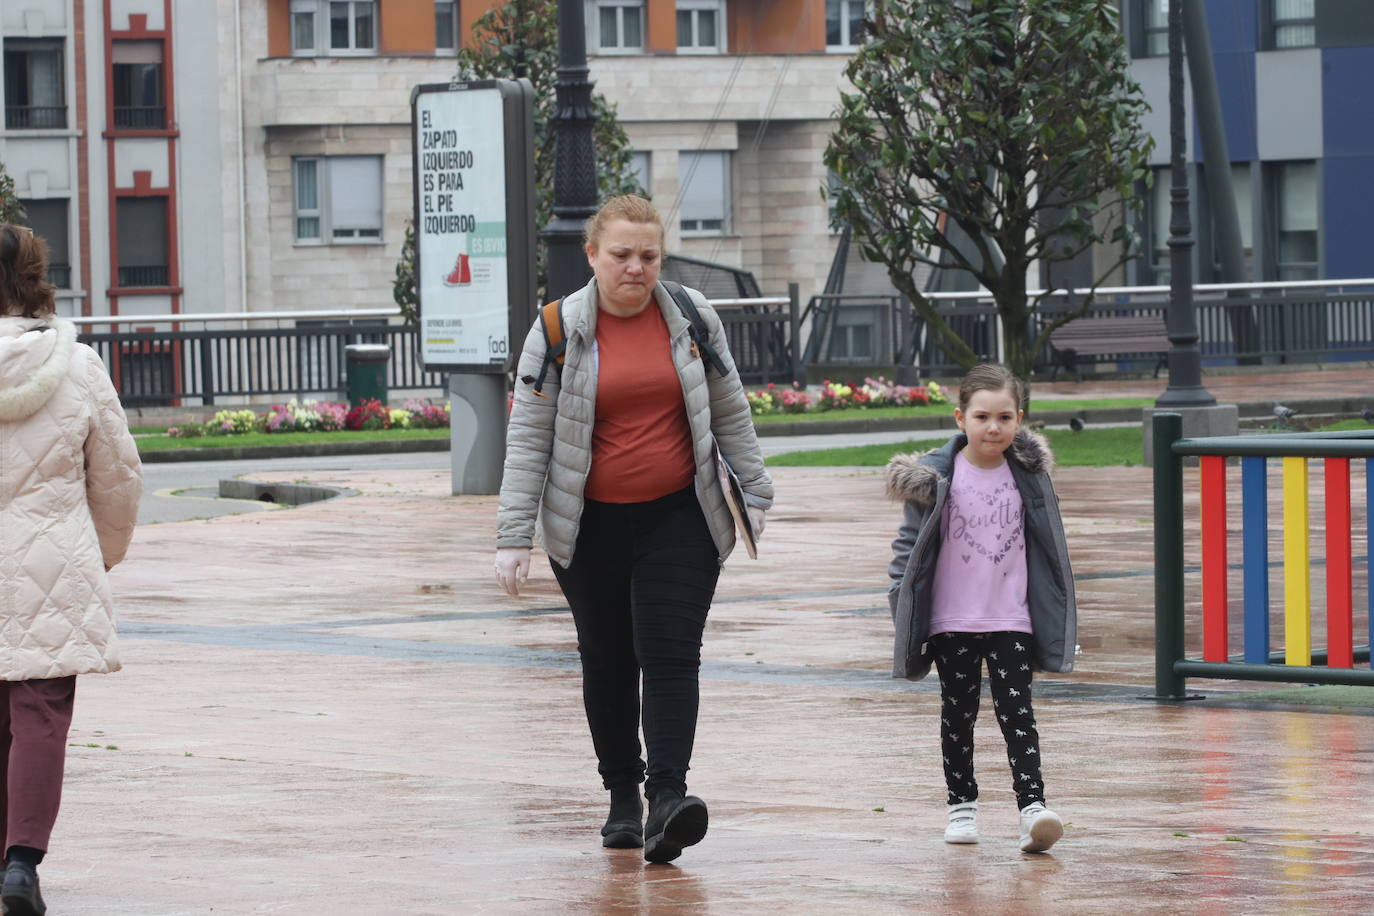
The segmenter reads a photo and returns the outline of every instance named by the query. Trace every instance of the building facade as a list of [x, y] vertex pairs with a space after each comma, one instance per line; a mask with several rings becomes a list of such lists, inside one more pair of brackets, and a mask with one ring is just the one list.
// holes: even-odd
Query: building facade
[[[36, 229], [50, 240], [63, 314], [99, 316], [371, 307], [390, 304], [394, 271], [412, 205], [409, 100], [412, 86], [452, 78], [459, 43], [472, 41], [472, 23], [501, 0], [4, 0], [0, 7], [5, 115], [0, 154]], [[669, 250], [753, 271], [768, 293], [799, 280], [804, 294], [820, 290], [836, 246], [821, 193], [826, 173], [821, 161], [844, 64], [862, 35], [861, 0], [585, 0], [592, 79], [618, 110], [644, 183], [668, 219]]]
[[[1368, 88], [1374, 80], [1374, 5], [1365, 0], [1207, 0], [1205, 5], [1229, 156], [1228, 177], [1236, 199], [1248, 281], [1268, 281], [1371, 277], [1374, 268], [1367, 214], [1374, 209], [1374, 100]], [[1142, 223], [1143, 249], [1126, 280], [1146, 284], [1168, 282], [1169, 160], [1167, 55], [1167, 3], [1162, 0], [1123, 0], [1123, 23], [1134, 59], [1133, 71], [1153, 109], [1147, 123], [1156, 141], [1153, 186], [1148, 192]], [[1215, 281], [1220, 275], [1203, 156], [1190, 95], [1188, 151], [1195, 232], [1197, 282]]]

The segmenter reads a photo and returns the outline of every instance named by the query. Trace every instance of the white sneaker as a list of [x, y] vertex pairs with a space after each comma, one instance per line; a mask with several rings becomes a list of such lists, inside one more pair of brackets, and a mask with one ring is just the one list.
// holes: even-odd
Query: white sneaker
[[978, 842], [979, 838], [976, 818], [978, 803], [975, 801], [950, 805], [948, 809], [948, 824], [944, 836], [945, 842], [953, 844], [970, 844]]
[[1034, 802], [1020, 811], [1021, 851], [1026, 852], [1043, 852], [1048, 850], [1063, 836], [1063, 823], [1059, 816], [1048, 809], [1040, 802]]

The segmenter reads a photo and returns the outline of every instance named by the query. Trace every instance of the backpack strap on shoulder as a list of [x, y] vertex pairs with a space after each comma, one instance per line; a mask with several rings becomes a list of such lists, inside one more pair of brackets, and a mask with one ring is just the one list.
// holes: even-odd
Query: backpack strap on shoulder
[[540, 322], [546, 346], [546, 351], [537, 378], [526, 375], [520, 380], [528, 384], [532, 384], [534, 394], [540, 397], [547, 397], [542, 390], [550, 366], [556, 363], [560, 367], [565, 363], [566, 349], [565, 329], [561, 309], [561, 298], [542, 307], [540, 314]]
[[689, 333], [694, 346], [701, 355], [709, 368], [714, 370], [722, 378], [728, 374], [722, 359], [711, 345], [704, 320], [691, 297], [682, 285], [674, 281], [662, 280], [662, 284], [677, 305], [680, 311], [690, 324]]

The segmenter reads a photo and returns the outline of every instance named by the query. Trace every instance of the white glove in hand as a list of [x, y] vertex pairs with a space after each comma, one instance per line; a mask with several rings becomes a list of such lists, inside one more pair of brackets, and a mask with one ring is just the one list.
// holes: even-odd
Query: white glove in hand
[[528, 578], [530, 567], [531, 549], [527, 547], [497, 548], [495, 563], [496, 580], [511, 597], [519, 597], [519, 584]]
[[750, 524], [756, 540], [762, 537], [765, 526], [765, 509], [747, 505], [746, 510]]

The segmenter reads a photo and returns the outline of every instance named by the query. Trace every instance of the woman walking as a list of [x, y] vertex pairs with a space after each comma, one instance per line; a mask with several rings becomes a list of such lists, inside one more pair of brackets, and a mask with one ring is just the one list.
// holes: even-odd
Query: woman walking
[[[647, 200], [629, 195], [608, 201], [587, 224], [584, 247], [595, 277], [558, 307], [566, 337], [565, 365], [550, 372], [550, 333], [539, 320], [527, 337], [519, 365], [500, 502], [496, 565], [497, 580], [513, 597], [529, 571], [531, 543], [539, 525], [545, 552], [574, 616], [583, 673], [583, 696], [600, 775], [611, 797], [610, 814], [601, 832], [605, 847], [643, 848], [648, 862], [668, 862], [706, 835], [706, 804], [687, 792], [686, 777], [695, 737], [701, 640], [721, 564], [734, 548], [734, 525], [716, 472], [715, 446], [738, 474], [755, 532], [760, 532], [774, 493], [759, 451], [749, 409], [718, 318], [700, 293], [687, 289], [706, 332], [703, 337], [658, 278], [663, 254], [662, 218]], [[641, 675], [643, 732], [648, 764], [640, 754]], [[645, 825], [639, 782], [650, 805]]]
[[67, 736], [72, 716], [76, 675], [117, 670], [111, 597], [105, 573], [123, 559], [132, 535], [142, 486], [140, 461], [116, 393], [96, 353], [76, 340], [75, 326], [55, 317], [54, 288], [47, 280], [47, 245], [24, 227], [0, 223], [0, 821], [6, 860], [1, 895], [7, 916], [30, 916], [45, 913], [36, 870], [46, 853], [60, 801]]

